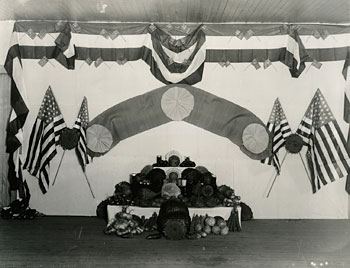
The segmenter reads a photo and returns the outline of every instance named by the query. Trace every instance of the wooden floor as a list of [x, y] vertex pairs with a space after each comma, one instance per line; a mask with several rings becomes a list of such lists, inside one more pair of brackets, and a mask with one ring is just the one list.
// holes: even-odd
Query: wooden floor
[[93, 217], [44, 217], [33, 220], [0, 220], [0, 267], [70, 267], [150, 267], [154, 268], [181, 267], [244, 267], [251, 268], [274, 267], [278, 268], [289, 267], [350, 267], [350, 220], [256, 220], [243, 223], [243, 231], [231, 233], [225, 237], [212, 235], [206, 238], [198, 240], [168, 241], [164, 239], [158, 240], [145, 240], [146, 233], [130, 239], [120, 238], [103, 234], [104, 221]]

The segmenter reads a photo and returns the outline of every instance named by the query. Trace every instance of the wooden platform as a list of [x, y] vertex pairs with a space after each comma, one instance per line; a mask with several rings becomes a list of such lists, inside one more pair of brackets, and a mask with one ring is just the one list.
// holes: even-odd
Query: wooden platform
[[350, 267], [350, 220], [256, 220], [243, 223], [243, 232], [231, 233], [225, 237], [212, 235], [206, 238], [198, 240], [168, 241], [164, 239], [156, 240], [145, 240], [146, 233], [130, 239], [124, 239], [103, 234], [104, 220], [88, 217], [42, 217], [31, 221], [7, 220], [0, 220], [0, 267], [42, 267], [46, 268], [57, 267], [150, 267], [154, 268], [181, 267], [244, 267], [251, 268], [274, 267], [278, 268], [291, 267], [301, 268], [308, 267]]

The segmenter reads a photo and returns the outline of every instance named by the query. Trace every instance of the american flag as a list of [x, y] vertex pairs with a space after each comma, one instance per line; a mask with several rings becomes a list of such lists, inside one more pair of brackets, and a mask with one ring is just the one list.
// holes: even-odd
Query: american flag
[[313, 193], [317, 192], [321, 187], [321, 183], [325, 186], [328, 182], [332, 182], [339, 178], [346, 176], [350, 170], [350, 164], [349, 153], [346, 147], [346, 141], [333, 114], [320, 90], [318, 89], [313, 98], [298, 128], [297, 132], [302, 138], [304, 142], [308, 144], [308, 150], [306, 154], [309, 167]]
[[285, 141], [288, 136], [292, 134], [292, 132], [283, 110], [278, 98], [274, 101], [274, 105], [268, 122], [266, 126], [273, 136], [272, 143], [273, 141], [272, 151], [272, 155], [268, 158], [261, 160], [261, 163], [272, 165], [276, 168], [278, 175], [281, 168], [278, 156], [278, 151], [285, 145]]
[[84, 97], [79, 113], [75, 122], [74, 128], [78, 130], [79, 132], [79, 139], [78, 144], [75, 150], [77, 156], [80, 164], [85, 172], [85, 166], [89, 163], [88, 154], [87, 156], [86, 135], [86, 129], [89, 121], [88, 108], [87, 99], [88, 98]]
[[38, 178], [40, 188], [43, 193], [46, 193], [49, 187], [50, 162], [57, 153], [56, 147], [58, 146], [59, 137], [66, 125], [60, 110], [50, 87], [49, 87], [46, 92], [37, 117], [30, 135], [29, 143], [26, 160], [23, 167], [28, 170], [30, 174]]

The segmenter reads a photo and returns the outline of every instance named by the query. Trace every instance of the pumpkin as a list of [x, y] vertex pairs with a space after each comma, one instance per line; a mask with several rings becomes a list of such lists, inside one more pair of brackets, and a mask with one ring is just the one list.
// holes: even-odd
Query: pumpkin
[[211, 197], [213, 195], [214, 191], [213, 187], [210, 185], [203, 185], [205, 186], [201, 187], [201, 192], [204, 197]]
[[212, 174], [209, 172], [205, 172], [204, 174], [203, 172], [203, 176], [202, 178], [203, 184], [210, 185], [212, 182]]
[[172, 240], [179, 240], [184, 239], [187, 232], [187, 230], [185, 222], [183, 219], [170, 219], [165, 222], [164, 230], [163, 231], [166, 238]]

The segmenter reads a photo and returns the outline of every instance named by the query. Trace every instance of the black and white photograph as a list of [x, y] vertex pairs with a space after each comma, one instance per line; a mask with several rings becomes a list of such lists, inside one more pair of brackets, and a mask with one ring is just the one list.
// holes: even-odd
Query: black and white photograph
[[350, 0], [0, 0], [0, 268], [206, 268], [350, 268]]

